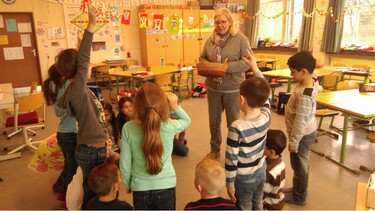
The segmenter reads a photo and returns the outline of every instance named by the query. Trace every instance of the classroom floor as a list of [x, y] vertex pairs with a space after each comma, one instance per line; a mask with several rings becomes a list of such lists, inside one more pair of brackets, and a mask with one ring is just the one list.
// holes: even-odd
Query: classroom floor
[[[34, 153], [28, 149], [23, 149], [21, 158], [4, 161], [0, 162], [0, 205], [0, 209], [12, 210], [17, 209], [62, 209], [61, 202], [56, 199], [56, 195], [52, 190], [52, 186], [60, 173], [56, 171], [45, 173], [36, 173], [27, 167]], [[369, 172], [360, 171], [359, 175], [354, 174], [323, 157], [311, 152], [310, 161], [310, 177], [307, 202], [306, 206], [286, 205], [284, 210], [352, 210], [355, 206], [356, 182], [368, 182]], [[194, 98], [188, 100], [184, 100], [181, 104], [192, 119], [192, 124], [187, 130], [186, 137], [188, 141], [187, 145], [190, 149], [189, 155], [184, 157], [172, 156], [177, 176], [177, 209], [183, 209], [186, 203], [200, 199], [199, 193], [195, 190], [193, 182], [195, 165], [209, 152], [209, 137], [207, 103], [206, 98]], [[357, 170], [361, 164], [374, 169], [375, 145], [367, 140], [365, 131], [358, 129], [349, 132], [347, 147], [346, 163]], [[313, 147], [328, 155], [338, 159], [340, 155], [341, 138], [337, 141], [331, 139], [327, 136], [320, 136]], [[55, 116], [52, 107], [48, 107], [46, 126], [45, 130], [37, 130], [37, 134], [33, 139], [38, 140], [44, 139], [56, 131], [58, 120]], [[284, 117], [272, 111], [272, 123], [271, 128], [285, 130]], [[283, 158], [287, 166], [286, 173], [286, 187], [290, 187], [292, 183], [292, 172], [289, 161], [288, 151], [283, 151]], [[22, 135], [17, 135], [10, 140], [8, 146], [9, 150], [22, 143]], [[120, 199], [126, 200], [132, 204], [132, 197], [121, 187], [120, 194]], [[2, 147], [6, 140], [5, 136], [0, 135], [0, 155], [4, 154]], [[225, 140], [222, 144], [221, 162], [224, 163]], [[338, 126], [342, 125], [342, 117], [337, 117], [334, 124]], [[222, 126], [223, 137], [226, 137], [225, 116]], [[222, 196], [227, 198], [226, 190], [222, 190]], [[104, 91], [105, 97], [108, 91]]]

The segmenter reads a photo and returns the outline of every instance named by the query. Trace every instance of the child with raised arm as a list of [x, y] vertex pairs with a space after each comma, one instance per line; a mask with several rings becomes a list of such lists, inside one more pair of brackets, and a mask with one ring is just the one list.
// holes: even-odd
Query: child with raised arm
[[220, 197], [220, 192], [225, 186], [225, 170], [222, 165], [218, 161], [210, 159], [204, 159], [198, 163], [195, 169], [195, 177], [194, 181], [195, 187], [200, 194], [201, 195], [201, 199], [197, 201], [188, 203], [183, 210], [237, 210], [236, 205], [230, 200]]
[[284, 195], [282, 192], [285, 182], [285, 164], [281, 158], [281, 154], [286, 146], [286, 137], [282, 130], [277, 130], [269, 129], [267, 133], [266, 146], [264, 151], [264, 155], [266, 156], [267, 169], [266, 170], [266, 179], [264, 187], [263, 196], [263, 205], [264, 209], [269, 210], [282, 210], [285, 203], [284, 199]]
[[290, 162], [294, 172], [293, 179], [293, 187], [285, 189], [283, 191], [285, 195], [285, 202], [288, 203], [300, 205], [305, 205], [306, 202], [309, 172], [309, 155], [312, 143], [314, 142], [316, 135], [316, 120], [315, 116], [316, 106], [316, 99], [319, 83], [313, 72], [316, 66], [316, 60], [308, 51], [301, 51], [289, 58], [287, 63], [291, 72], [293, 79], [297, 82], [285, 108], [285, 120], [289, 141]]
[[67, 79], [73, 81], [66, 90], [65, 93], [58, 102], [58, 106], [66, 110], [69, 115], [74, 116], [78, 123], [77, 145], [75, 155], [77, 163], [81, 168], [83, 173], [83, 183], [84, 193], [82, 209], [86, 209], [87, 201], [96, 195], [87, 185], [87, 177], [92, 168], [103, 163], [107, 153], [106, 144], [108, 137], [102, 105], [93, 92], [87, 86], [87, 81], [91, 74], [91, 68], [89, 68], [91, 48], [96, 21], [99, 12], [96, 8], [91, 6], [90, 1], [88, 1], [88, 15], [89, 19], [87, 27], [82, 38], [78, 53], [74, 50], [68, 49], [63, 51], [58, 55], [56, 64], [59, 72]]
[[[146, 82], [141, 86], [136, 95], [134, 100], [133, 115], [132, 120], [126, 123], [122, 129], [122, 136], [120, 166], [121, 177], [129, 193], [133, 191], [133, 204], [135, 209], [147, 210], [152, 209], [174, 210], [176, 202], [175, 188], [176, 186], [176, 176], [171, 157], [173, 146], [173, 139], [176, 133], [183, 131], [189, 126], [191, 121], [188, 115], [178, 104], [178, 98], [174, 93], [165, 92], [155, 83]], [[173, 120], [169, 116], [173, 111], [179, 119]]]
[[238, 208], [244, 210], [263, 210], [263, 188], [265, 180], [265, 176], [266, 164], [264, 155], [264, 151], [266, 140], [267, 131], [270, 127], [271, 121], [270, 105], [269, 101], [270, 89], [268, 82], [265, 80], [256, 63], [255, 57], [248, 52], [248, 57], [243, 59], [248, 63], [255, 76], [247, 79], [240, 86], [240, 95], [239, 104], [240, 108], [244, 113], [244, 117], [233, 122], [229, 128], [227, 141], [225, 167], [226, 171], [227, 192], [232, 201], [236, 203]]
[[88, 180], [89, 187], [98, 195], [90, 200], [87, 205], [87, 209], [92, 210], [133, 210], [133, 208], [130, 204], [125, 201], [121, 201], [118, 199], [119, 191], [119, 187], [121, 182], [120, 173], [118, 168], [116, 164], [116, 160], [112, 157], [109, 157], [105, 163], [92, 169], [89, 175]]

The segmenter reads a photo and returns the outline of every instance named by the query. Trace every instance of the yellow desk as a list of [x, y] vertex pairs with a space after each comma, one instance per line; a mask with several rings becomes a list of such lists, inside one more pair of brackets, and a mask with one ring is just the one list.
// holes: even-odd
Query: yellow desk
[[344, 115], [343, 129], [342, 138], [340, 159], [338, 162], [329, 156], [327, 156], [328, 159], [336, 163], [350, 171], [356, 174], [359, 174], [359, 172], [350, 167], [345, 164], [346, 148], [347, 134], [348, 130], [349, 116], [355, 116], [361, 118], [375, 117], [375, 111], [374, 107], [375, 103], [375, 93], [365, 92], [361, 92], [357, 89], [353, 90], [348, 90], [327, 92], [319, 93], [316, 99], [317, 103], [325, 106], [334, 110], [341, 111]]
[[122, 71], [114, 71], [109, 73], [110, 76], [112, 76], [116, 77], [117, 91], [118, 94], [119, 92], [119, 86], [118, 79], [119, 77], [123, 77], [133, 79], [133, 88], [135, 85], [135, 80], [143, 80], [151, 78], [154, 78], [154, 76], [159, 75], [175, 73], [177, 73], [180, 71], [178, 67], [173, 65], [167, 65], [163, 66], [157, 65], [159, 66], [150, 66], [150, 72], [147, 73], [147, 75], [139, 74], [133, 74], [142, 71], [146, 71], [146, 69], [144, 68]]
[[368, 210], [371, 208], [366, 207], [366, 203], [367, 189], [367, 183], [359, 182], [357, 182], [356, 192], [355, 209], [356, 210]]
[[[2, 97], [0, 97], [0, 110], [8, 108], [12, 108], [15, 106], [15, 102], [13, 88], [11, 83], [6, 83], [4, 84], [0, 84], [0, 95], [2, 95]], [[17, 153], [12, 154], [8, 155], [0, 155], [0, 161], [8, 160], [11, 159], [21, 157], [21, 153], [19, 152]], [[5, 119], [1, 110], [0, 112], [0, 117], [1, 122], [5, 122]]]
[[343, 73], [342, 80], [344, 80], [344, 75], [355, 76], [359, 76], [364, 78], [363, 82], [365, 82], [368, 77], [371, 73], [375, 71], [374, 69], [370, 69], [369, 71], [359, 71], [354, 69], [356, 68], [342, 67], [334, 67], [334, 68], [342, 71]]
[[[265, 77], [277, 78], [281, 78], [288, 79], [287, 93], [291, 91], [291, 85], [293, 77], [291, 76], [290, 69], [288, 68], [284, 68], [286, 69], [274, 70], [270, 71], [262, 72]], [[331, 67], [324, 67], [322, 68], [316, 68], [314, 71], [315, 75], [319, 78], [320, 78], [335, 71], [337, 71], [338, 70]]]
[[256, 58], [257, 63], [261, 62], [265, 62], [267, 64], [272, 64], [272, 69], [275, 70], [276, 68], [276, 64], [278, 60], [279, 62], [279, 59], [273, 58]]

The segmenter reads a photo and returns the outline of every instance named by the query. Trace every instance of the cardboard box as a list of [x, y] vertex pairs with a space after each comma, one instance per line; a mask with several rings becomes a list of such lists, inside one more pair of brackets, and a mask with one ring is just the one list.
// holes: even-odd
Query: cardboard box
[[375, 173], [373, 173], [372, 175], [371, 173], [367, 186], [367, 193], [366, 202], [366, 206], [370, 208], [375, 209]]

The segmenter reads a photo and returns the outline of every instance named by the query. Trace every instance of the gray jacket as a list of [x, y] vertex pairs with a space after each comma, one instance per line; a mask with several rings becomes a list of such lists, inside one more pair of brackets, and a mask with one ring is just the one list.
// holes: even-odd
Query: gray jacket
[[[249, 68], [249, 66], [242, 58], [247, 56], [247, 48], [252, 53], [248, 38], [239, 31], [235, 36], [230, 36], [225, 43], [224, 47], [221, 50], [222, 60], [222, 64], [228, 57], [229, 66], [227, 72], [223, 78], [223, 83], [218, 83], [214, 81], [214, 77], [207, 77], [205, 82], [208, 89], [219, 92], [229, 93], [238, 92], [240, 85], [245, 79], [245, 73]], [[216, 62], [210, 57], [215, 47], [212, 35], [207, 40], [204, 47], [200, 57], [200, 62]]]

